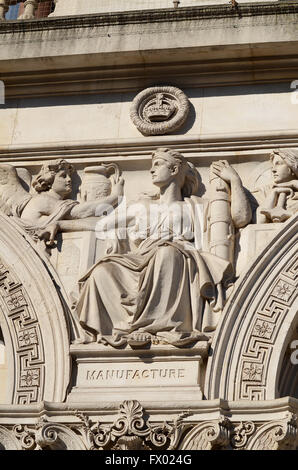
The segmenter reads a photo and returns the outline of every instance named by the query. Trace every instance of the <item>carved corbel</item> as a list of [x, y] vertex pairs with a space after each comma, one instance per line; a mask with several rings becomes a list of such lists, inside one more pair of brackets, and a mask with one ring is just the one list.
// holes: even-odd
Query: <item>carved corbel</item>
[[179, 450], [221, 450], [230, 448], [230, 434], [231, 422], [225, 417], [220, 418], [222, 419], [201, 423], [194, 427], [190, 433], [188, 433], [186, 437], [182, 443], [183, 444], [179, 446]]
[[270, 422], [261, 426], [247, 448], [249, 450], [293, 450], [297, 449], [298, 445], [297, 416], [292, 413], [289, 413], [284, 420]]
[[75, 432], [68, 427], [64, 425], [55, 423], [45, 423], [37, 429], [35, 436], [37, 446], [42, 449], [49, 448], [53, 450], [87, 450], [83, 443], [79, 436], [76, 435]]
[[18, 18], [20, 19], [33, 19], [35, 18], [35, 14], [38, 4], [38, 0], [26, 0], [24, 4], [24, 10], [23, 14]]
[[13, 432], [19, 443], [19, 448], [26, 450], [87, 450], [81, 438], [71, 429], [65, 425], [58, 423], [47, 422], [46, 418], [42, 418], [34, 427], [18, 425], [13, 428]]
[[0, 450], [21, 450], [21, 446], [19, 442], [16, 438], [11, 430], [9, 430], [2, 426], [0, 426]]
[[5, 21], [5, 16], [9, 8], [8, 4], [8, 0], [0, 0], [0, 21]]

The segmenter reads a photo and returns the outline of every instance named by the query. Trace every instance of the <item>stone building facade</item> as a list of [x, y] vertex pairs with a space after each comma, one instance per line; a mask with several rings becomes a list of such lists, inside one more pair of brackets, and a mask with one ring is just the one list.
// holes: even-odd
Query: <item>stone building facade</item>
[[237, 449], [250, 450], [297, 449], [298, 373], [298, 252], [297, 248], [298, 168], [298, 1], [150, 0], [57, 0], [53, 2], [0, 0], [0, 187], [0, 449], [111, 449], [178, 450]]

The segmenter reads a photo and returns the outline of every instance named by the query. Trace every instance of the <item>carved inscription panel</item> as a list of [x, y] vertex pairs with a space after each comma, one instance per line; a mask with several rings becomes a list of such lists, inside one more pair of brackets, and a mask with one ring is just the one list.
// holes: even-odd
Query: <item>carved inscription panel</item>
[[199, 376], [199, 363], [196, 359], [191, 361], [176, 361], [166, 362], [168, 361], [149, 363], [138, 362], [122, 363], [108, 363], [94, 364], [90, 363], [86, 364], [79, 364], [78, 369], [78, 377], [77, 386], [82, 387], [90, 388], [97, 387], [130, 387], [159, 386], [163, 385], [168, 386], [194, 386], [198, 384]]

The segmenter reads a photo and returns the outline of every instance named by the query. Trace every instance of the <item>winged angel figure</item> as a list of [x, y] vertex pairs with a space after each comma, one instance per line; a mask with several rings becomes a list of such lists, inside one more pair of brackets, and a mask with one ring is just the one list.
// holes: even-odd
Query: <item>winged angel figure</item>
[[0, 166], [0, 209], [11, 218], [37, 241], [43, 240], [48, 246], [53, 246], [56, 233], [63, 229], [63, 221], [101, 216], [109, 205], [114, 208], [118, 203], [119, 196], [123, 195], [123, 181], [121, 177], [115, 181], [110, 195], [101, 201], [80, 202], [70, 199], [72, 191], [72, 176], [75, 170], [73, 165], [62, 159], [45, 163], [41, 168], [38, 174], [32, 179], [30, 192], [26, 190], [20, 178], [16, 168], [8, 164]]

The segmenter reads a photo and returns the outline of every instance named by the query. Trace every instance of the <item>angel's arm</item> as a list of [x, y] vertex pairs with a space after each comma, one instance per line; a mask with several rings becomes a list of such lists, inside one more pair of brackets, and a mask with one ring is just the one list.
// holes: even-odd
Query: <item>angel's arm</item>
[[99, 201], [83, 202], [74, 206], [70, 212], [70, 217], [76, 219], [86, 218], [94, 216], [99, 217], [105, 214], [110, 212], [118, 206], [121, 199], [123, 195], [123, 189], [124, 181], [121, 177], [118, 182], [114, 184], [111, 195], [106, 197], [103, 201]]

